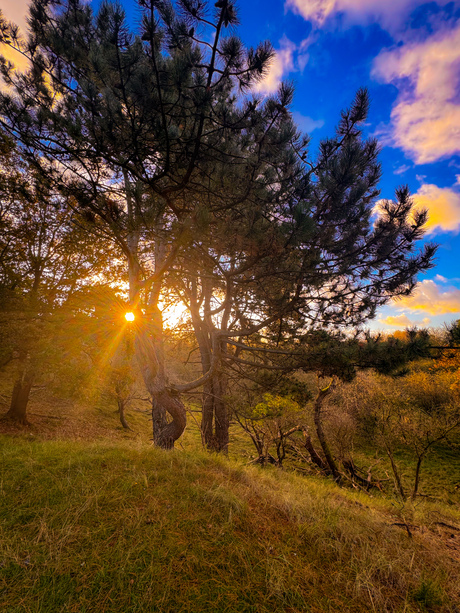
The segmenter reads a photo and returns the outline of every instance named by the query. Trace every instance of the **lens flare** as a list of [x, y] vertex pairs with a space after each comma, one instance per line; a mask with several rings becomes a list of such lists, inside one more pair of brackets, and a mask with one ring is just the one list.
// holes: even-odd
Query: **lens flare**
[[131, 312], [127, 312], [125, 315], [125, 319], [129, 322], [133, 322], [135, 318], [134, 314]]

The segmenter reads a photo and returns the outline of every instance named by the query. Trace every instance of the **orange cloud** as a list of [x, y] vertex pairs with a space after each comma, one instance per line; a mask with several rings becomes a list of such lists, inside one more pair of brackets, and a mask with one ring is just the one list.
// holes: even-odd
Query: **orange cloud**
[[286, 73], [291, 72], [294, 68], [294, 53], [296, 50], [296, 45], [286, 38], [281, 41], [281, 48], [275, 52], [276, 54], [271, 63], [268, 73], [263, 80], [256, 84], [253, 89], [256, 92], [267, 94], [275, 93], [278, 89]]
[[429, 318], [425, 318], [420, 321], [414, 321], [409, 319], [406, 314], [402, 314], [397, 316], [388, 316], [384, 318], [377, 320], [382, 324], [390, 326], [399, 328], [404, 327], [404, 328], [422, 325], [425, 326], [429, 324], [431, 320]]
[[[28, 0], [2, 0], [1, 9], [4, 17], [8, 20], [18, 25], [23, 36], [25, 36], [27, 29], [26, 16], [28, 12], [29, 2]], [[27, 67], [27, 62], [21, 54], [6, 45], [0, 45], [0, 54], [13, 63], [18, 69], [23, 70]]]
[[395, 306], [401, 309], [412, 311], [421, 311], [433, 315], [437, 315], [460, 312], [460, 289], [452, 288], [442, 289], [432, 280], [423, 280], [416, 288], [414, 292], [411, 296], [400, 298], [394, 301]]
[[[456, 233], [460, 231], [460, 193], [457, 182], [452, 188], [447, 187], [442, 188], [432, 184], [422, 184], [418, 191], [412, 196], [415, 210], [428, 210], [428, 218], [425, 228], [427, 235], [431, 235], [441, 232], [454, 232]], [[373, 211], [376, 216], [381, 214], [385, 200], [378, 200]]]
[[427, 234], [433, 234], [439, 231], [459, 232], [460, 228], [460, 193], [454, 189], [448, 188], [441, 188], [431, 184], [423, 184], [413, 197], [417, 209], [428, 209], [428, 221], [426, 225]]
[[[306, 20], [314, 22], [317, 26], [322, 26], [325, 21], [337, 14], [342, 13], [353, 22], [367, 22], [371, 20], [379, 22], [382, 27], [393, 29], [402, 22], [405, 16], [418, 6], [426, 4], [428, 0], [303, 0], [287, 0], [286, 6], [303, 16]], [[443, 5], [448, 4], [449, 0], [437, 0], [438, 4]]]
[[460, 60], [460, 23], [456, 28], [436, 33], [421, 43], [406, 45], [390, 51], [384, 51], [375, 60], [372, 75], [385, 82], [396, 84], [400, 89], [399, 99], [391, 114], [392, 124], [392, 140], [419, 164], [432, 162], [460, 151], [460, 106], [457, 93], [460, 82], [460, 74], [458, 67]]
[[2, 0], [2, 4], [1, 8], [4, 15], [6, 19], [13, 22], [19, 26], [24, 33], [26, 26], [26, 16], [28, 12], [28, 9], [30, 2], [29, 0]]

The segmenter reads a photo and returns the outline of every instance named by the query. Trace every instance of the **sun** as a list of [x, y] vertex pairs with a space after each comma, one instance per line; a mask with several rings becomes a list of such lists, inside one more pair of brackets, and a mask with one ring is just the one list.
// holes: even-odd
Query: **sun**
[[127, 312], [125, 315], [125, 317], [126, 321], [131, 322], [133, 322], [135, 318], [135, 315], [131, 312]]

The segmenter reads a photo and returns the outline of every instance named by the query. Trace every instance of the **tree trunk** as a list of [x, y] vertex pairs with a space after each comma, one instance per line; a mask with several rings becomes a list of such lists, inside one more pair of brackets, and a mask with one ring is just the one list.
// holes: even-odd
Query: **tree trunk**
[[338, 483], [341, 479], [340, 472], [333, 457], [326, 438], [322, 423], [322, 409], [324, 400], [331, 392], [333, 388], [333, 381], [327, 388], [320, 389], [316, 398], [314, 406], [314, 421], [318, 438], [328, 465], [334, 478]]
[[215, 431], [216, 451], [221, 452], [228, 453], [229, 435], [229, 423], [228, 408], [225, 401], [226, 385], [225, 377], [223, 373], [217, 373], [215, 377], [215, 383], [214, 387], [215, 391], [214, 404]]
[[425, 454], [423, 453], [418, 456], [418, 457], [415, 474], [414, 486], [411, 498], [412, 498], [413, 501], [416, 498], [418, 491], [420, 479], [420, 474], [422, 462]]
[[[129, 233], [127, 239], [128, 255], [129, 298], [135, 315], [134, 333], [135, 337], [134, 345], [136, 357], [144, 382], [152, 400], [152, 423], [154, 444], [163, 449], [174, 449], [174, 443], [182, 434], [186, 425], [186, 409], [180, 398], [169, 389], [165, 370], [163, 344], [163, 324], [161, 312], [158, 307], [158, 303], [162, 282], [161, 273], [153, 284], [142, 285], [140, 281], [141, 273], [138, 256], [140, 233], [138, 229], [139, 221], [135, 208], [136, 191], [132, 189], [126, 172], [125, 180], [128, 214]], [[155, 251], [155, 274], [161, 269], [166, 257], [166, 243], [158, 238]], [[145, 316], [140, 307], [142, 291], [146, 292], [151, 288], [148, 298], [145, 302]], [[171, 420], [166, 419], [169, 413]]]
[[118, 410], [120, 422], [123, 428], [128, 430], [132, 430], [131, 429], [128, 424], [125, 417], [125, 403], [121, 397], [117, 398]]
[[307, 431], [303, 428], [304, 445], [308, 452], [313, 463], [317, 465], [322, 471], [328, 472], [328, 469], [324, 462], [317, 452], [312, 443], [311, 438]]
[[[205, 384], [203, 388], [202, 403], [202, 411], [201, 428], [202, 438], [206, 447], [210, 450], [214, 450], [213, 424], [214, 418], [214, 393], [213, 378], [210, 378]], [[203, 366], [203, 373], [206, 372]], [[202, 357], [202, 363], [203, 361], [203, 355]]]
[[229, 423], [228, 412], [224, 397], [226, 389], [226, 383], [223, 373], [216, 372], [207, 383], [204, 388], [203, 395], [203, 400], [202, 421], [201, 428], [204, 442], [208, 449], [214, 451], [227, 453], [229, 441]]
[[396, 488], [404, 502], [406, 500], [406, 496], [401, 480], [396, 464], [394, 460], [393, 454], [388, 444], [385, 441], [387, 454], [390, 460], [391, 465], [395, 481]]
[[[228, 453], [229, 433], [229, 421], [227, 405], [224, 398], [227, 386], [226, 377], [222, 371], [217, 370], [203, 386], [201, 431], [202, 438], [207, 449], [218, 452]], [[203, 376], [210, 371], [214, 357], [213, 351], [218, 351], [219, 355], [226, 349], [222, 341], [217, 347], [213, 347], [211, 339], [214, 327], [210, 313], [211, 309], [210, 300], [212, 294], [210, 286], [203, 281], [205, 315], [201, 318], [199, 303], [197, 296], [197, 290], [196, 281], [191, 284], [189, 299], [191, 318], [199, 348], [202, 371]]]
[[10, 407], [6, 415], [7, 418], [24, 425], [29, 425], [26, 415], [28, 403], [34, 377], [32, 372], [26, 366], [20, 374], [14, 385], [10, 406]]
[[[136, 332], [135, 347], [137, 360], [147, 389], [152, 399], [153, 441], [159, 447], [165, 449], [174, 449], [174, 443], [182, 434], [186, 426], [186, 409], [179, 396], [168, 388], [167, 381], [164, 370], [162, 351], [158, 346], [155, 338], [150, 335], [141, 322]], [[168, 423], [167, 414], [172, 419]]]

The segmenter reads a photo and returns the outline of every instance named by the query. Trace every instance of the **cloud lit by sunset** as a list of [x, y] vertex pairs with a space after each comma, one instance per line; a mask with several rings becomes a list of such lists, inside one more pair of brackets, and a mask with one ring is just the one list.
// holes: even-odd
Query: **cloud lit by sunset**
[[422, 320], [414, 320], [410, 319], [405, 313], [400, 315], [392, 316], [391, 315], [384, 318], [379, 319], [379, 322], [387, 326], [394, 327], [401, 329], [408, 328], [416, 326], [428, 326], [431, 320], [429, 318], [425, 318]]
[[460, 312], [460, 289], [449, 287], [445, 289], [441, 287], [433, 280], [423, 280], [417, 287], [411, 296], [401, 298], [395, 301], [395, 305], [400, 309], [412, 311], [418, 311], [435, 315], [447, 314]]
[[[24, 0], [2, 0], [0, 8], [5, 18], [10, 21], [19, 26], [21, 34], [24, 36], [27, 28], [26, 15], [28, 3]], [[13, 63], [17, 69], [23, 70], [27, 67], [27, 62], [21, 54], [3, 45], [0, 49], [0, 54]]]
[[428, 220], [426, 226], [428, 235], [443, 232], [458, 232], [460, 229], [460, 191], [450, 188], [441, 188], [431, 184], [423, 184], [414, 195], [414, 201], [417, 209], [428, 209]]
[[5, 17], [10, 21], [12, 21], [20, 27], [24, 31], [26, 27], [26, 14], [28, 3], [26, 0], [2, 0], [2, 4], [1, 8], [3, 12]]
[[[408, 15], [410, 11], [426, 3], [426, 0], [309, 0], [287, 0], [286, 5], [290, 8], [300, 13], [305, 19], [310, 20], [321, 26], [330, 18], [338, 14], [342, 14], [352, 21], [360, 23], [375, 20], [385, 27], [399, 26], [402, 19]], [[447, 4], [449, 0], [440, 0], [439, 4]]]

